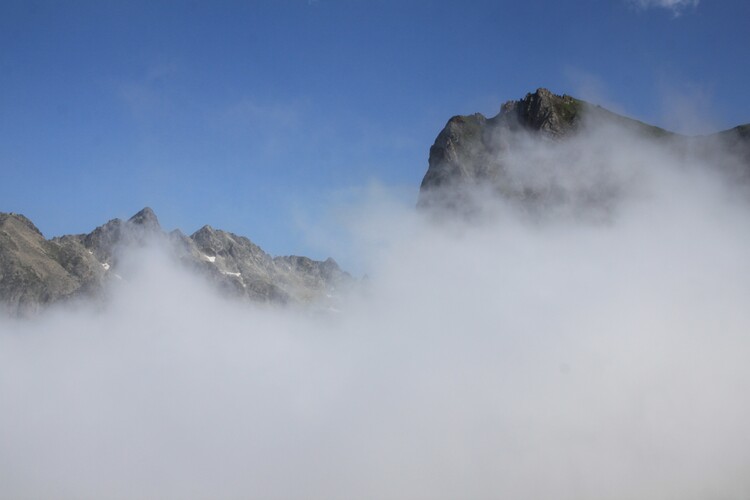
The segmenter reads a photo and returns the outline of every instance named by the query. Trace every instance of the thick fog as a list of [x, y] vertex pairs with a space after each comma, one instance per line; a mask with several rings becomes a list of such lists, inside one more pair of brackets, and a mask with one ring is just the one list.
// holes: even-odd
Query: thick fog
[[344, 210], [350, 255], [336, 258], [361, 263], [368, 276], [342, 303], [340, 311], [249, 306], [221, 298], [199, 279], [172, 264], [158, 248], [134, 250], [128, 257], [129, 279], [119, 282], [104, 308], [58, 309], [31, 320], [0, 322], [0, 498], [509, 499], [747, 499], [750, 495], [750, 258], [750, 208], [745, 188], [729, 183], [714, 166], [601, 126], [594, 132], [564, 144], [530, 142], [504, 158], [512, 193], [537, 193], [533, 198], [481, 198], [481, 210], [469, 220], [424, 214], [379, 192]]

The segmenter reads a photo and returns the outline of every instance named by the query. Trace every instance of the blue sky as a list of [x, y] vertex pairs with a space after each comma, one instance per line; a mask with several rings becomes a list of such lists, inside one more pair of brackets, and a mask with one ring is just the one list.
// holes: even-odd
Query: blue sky
[[450, 116], [478, 112], [494, 116], [502, 103], [540, 87], [581, 97], [639, 119], [688, 133], [702, 133], [750, 122], [750, 28], [750, 2], [739, 0], [411, 1], [318, 0], [221, 2], [55, 1], [1, 1], [0, 6], [0, 211], [25, 213], [48, 236], [88, 231], [112, 217], [127, 217], [146, 205], [153, 207], [167, 229], [179, 228], [190, 234], [205, 223], [245, 235], [273, 254], [305, 254], [320, 258], [322, 250], [309, 240], [304, 225], [325, 216], [329, 206], [358, 197], [365, 186], [375, 183], [394, 188], [407, 200], [416, 200], [419, 183], [426, 169], [430, 144]]

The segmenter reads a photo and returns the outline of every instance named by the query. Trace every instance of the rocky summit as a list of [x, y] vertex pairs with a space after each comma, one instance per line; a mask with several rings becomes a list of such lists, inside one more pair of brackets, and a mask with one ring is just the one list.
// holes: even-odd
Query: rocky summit
[[318, 261], [298, 256], [272, 257], [247, 238], [205, 226], [188, 237], [178, 230], [167, 233], [163, 231], [153, 210], [145, 208], [126, 221], [114, 219], [88, 233], [46, 239], [36, 226], [22, 214], [0, 213], [0, 308], [5, 314], [25, 316], [38, 312], [50, 304], [79, 299], [103, 299], [112, 281], [122, 279], [121, 261], [124, 249], [143, 246], [150, 243], [161, 245], [175, 261], [204, 277], [224, 294], [257, 302], [284, 304], [328, 304], [344, 288], [354, 283], [352, 277], [340, 269], [333, 259]]
[[[600, 126], [612, 127], [645, 140], [682, 149], [682, 154], [692, 154], [714, 162], [720, 156], [722, 164], [717, 166], [733, 176], [734, 181], [750, 179], [750, 124], [708, 136], [687, 137], [616, 114], [601, 107], [567, 95], [556, 95], [543, 87], [519, 100], [509, 101], [502, 105], [498, 114], [490, 119], [480, 114], [460, 115], [450, 118], [429, 151], [428, 169], [421, 183], [418, 206], [422, 208], [447, 208], [454, 212], [465, 200], [466, 192], [479, 188], [496, 192], [506, 197], [535, 198], [537, 194], [525, 188], [521, 193], [508, 177], [508, 159], [527, 153], [529, 141], [539, 144], [563, 144]], [[524, 161], [524, 168], [535, 169], [534, 161], [528, 155]]]

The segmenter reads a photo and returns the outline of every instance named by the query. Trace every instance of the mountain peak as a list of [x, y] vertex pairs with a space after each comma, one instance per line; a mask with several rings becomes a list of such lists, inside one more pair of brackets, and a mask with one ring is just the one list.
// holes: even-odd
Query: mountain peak
[[[594, 105], [565, 94], [559, 95], [545, 88], [539, 88], [520, 99], [505, 102], [496, 116], [488, 118], [478, 114], [452, 117], [439, 134], [430, 150], [428, 170], [423, 179], [420, 189], [419, 206], [438, 205], [451, 206], [463, 203], [461, 191], [465, 188], [481, 185], [506, 193], [511, 192], [516, 188], [506, 183], [505, 157], [509, 151], [523, 152], [524, 137], [533, 137], [553, 143], [562, 142], [578, 133], [591, 123], [612, 124], [650, 139], [656, 139], [673, 136], [668, 131], [616, 114]], [[529, 194], [519, 193], [521, 199]]]
[[0, 228], [6, 225], [11, 224], [19, 224], [24, 227], [40, 236], [42, 236], [41, 232], [28, 218], [21, 214], [13, 213], [0, 213]]
[[34, 314], [47, 304], [86, 297], [98, 300], [105, 298], [107, 289], [114, 280], [126, 279], [133, 268], [122, 264], [123, 253], [156, 241], [169, 258], [191, 272], [197, 272], [220, 293], [255, 301], [282, 304], [308, 304], [317, 308], [332, 303], [333, 291], [353, 284], [353, 278], [338, 267], [333, 260], [317, 261], [304, 257], [274, 259], [247, 238], [205, 225], [188, 238], [179, 229], [166, 234], [160, 229], [158, 220], [152, 209], [145, 207], [126, 222], [114, 219], [86, 234], [67, 235], [47, 240], [28, 218], [15, 213], [0, 213], [0, 320], [5, 312], [15, 315]]
[[523, 99], [507, 102], [502, 105], [500, 114], [492, 120], [503, 120], [514, 119], [522, 126], [533, 130], [545, 132], [553, 136], [562, 136], [575, 129], [580, 119], [580, 113], [585, 103], [566, 94], [558, 95], [545, 88], [539, 88], [533, 93], [527, 93]]
[[160, 229], [160, 225], [157, 217], [153, 210], [149, 207], [145, 207], [129, 219], [128, 222], [132, 224], [142, 226], [146, 228], [153, 229]]

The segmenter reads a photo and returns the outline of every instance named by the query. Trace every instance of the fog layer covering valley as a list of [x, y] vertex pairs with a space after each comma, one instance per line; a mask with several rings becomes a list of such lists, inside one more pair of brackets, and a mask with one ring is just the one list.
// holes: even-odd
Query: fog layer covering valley
[[605, 126], [562, 143], [527, 141], [504, 159], [512, 192], [535, 192], [529, 200], [476, 193], [471, 219], [418, 211], [389, 197], [385, 188], [344, 209], [350, 247], [369, 277], [342, 302], [341, 310], [325, 312], [249, 306], [221, 298], [199, 279], [171, 263], [158, 247], [134, 249], [127, 257], [130, 279], [118, 283], [104, 309], [62, 308], [30, 320], [0, 320], [0, 493], [3, 498], [150, 498], [627, 499], [742, 499], [750, 497], [750, 390], [750, 211], [747, 188], [731, 182], [715, 165]]

